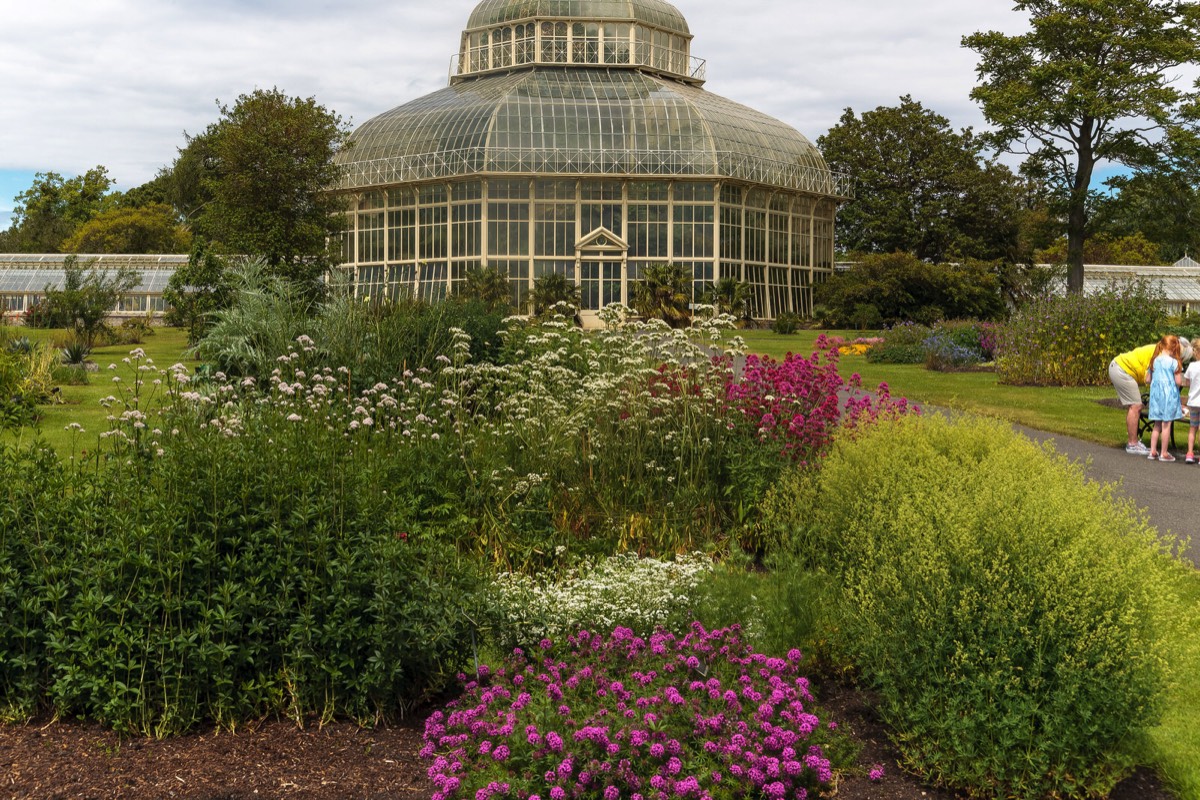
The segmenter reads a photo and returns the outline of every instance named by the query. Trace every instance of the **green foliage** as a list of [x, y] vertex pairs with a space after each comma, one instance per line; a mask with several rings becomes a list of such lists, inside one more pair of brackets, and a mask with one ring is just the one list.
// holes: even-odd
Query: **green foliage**
[[789, 335], [793, 334], [801, 328], [803, 320], [799, 315], [793, 312], [784, 311], [777, 315], [771, 324], [771, 330], [776, 333], [784, 335]]
[[[1117, 237], [1104, 233], [1095, 234], [1087, 239], [1084, 245], [1084, 264], [1135, 265], [1161, 265], [1163, 261], [1158, 246], [1148, 240], [1145, 235], [1139, 231], [1128, 235]], [[1062, 237], [1049, 248], [1039, 251], [1035, 257], [1038, 262], [1056, 264], [1067, 264], [1067, 241]]]
[[1101, 291], [1087, 295], [1048, 296], [1030, 303], [999, 327], [997, 334], [996, 365], [1000, 382], [1025, 385], [1080, 386], [1108, 384], [1107, 367], [1114, 357], [1136, 347], [1157, 341], [1166, 321], [1161, 295], [1145, 281], [1114, 282]]
[[555, 306], [562, 304], [567, 304], [578, 310], [580, 306], [579, 289], [561, 273], [548, 273], [535, 279], [530, 298], [533, 313], [535, 317], [543, 318], [552, 313]]
[[194, 348], [198, 357], [215, 364], [223, 371], [232, 375], [248, 375], [269, 374], [276, 358], [289, 352], [299, 336], [309, 333], [312, 328], [311, 312], [315, 304], [307, 289], [270, 272], [264, 261], [254, 258], [224, 272], [234, 299], [232, 305], [211, 312], [212, 326]]
[[61, 253], [63, 244], [79, 227], [101, 212], [111, 204], [110, 190], [112, 182], [103, 166], [98, 166], [76, 177], [68, 178], [53, 172], [36, 174], [32, 186], [16, 197], [11, 226], [3, 243], [7, 252]]
[[715, 305], [718, 313], [731, 316], [739, 320], [743, 320], [747, 317], [751, 292], [750, 285], [731, 276], [724, 276], [708, 286], [703, 295], [703, 302]]
[[166, 318], [167, 324], [187, 327], [189, 344], [195, 345], [212, 323], [214, 312], [226, 308], [232, 300], [232, 289], [227, 271], [227, 261], [203, 242], [199, 242], [192, 251], [187, 264], [173, 272], [163, 295], [168, 308]]
[[867, 255], [844, 272], [837, 273], [815, 288], [815, 300], [825, 306], [828, 325], [836, 327], [857, 323], [865, 311], [870, 311], [870, 327], [909, 321], [930, 324], [945, 318], [997, 319], [1004, 313], [997, 276], [987, 263], [969, 262], [962, 264], [930, 264], [906, 252], [884, 255]]
[[468, 618], [477, 616], [475, 571], [447, 545], [399, 526], [403, 506], [369, 458], [355, 457], [332, 436], [310, 447], [281, 416], [275, 424], [248, 426], [241, 436], [214, 435], [164, 443], [158, 456], [131, 442], [118, 457], [78, 469], [39, 449], [0, 450], [0, 617], [0, 707], [91, 718], [124, 730], [160, 735], [183, 731], [205, 720], [231, 726], [272, 713], [295, 717], [345, 715], [364, 722], [401, 715], [440, 690], [465, 660], [470, 640]]
[[162, 202], [139, 207], [116, 207], [102, 211], [75, 230], [61, 245], [62, 252], [98, 254], [154, 254], [187, 252], [191, 242], [191, 233], [180, 224], [172, 208]]
[[430, 303], [415, 300], [389, 301], [366, 301], [354, 297], [345, 287], [335, 287], [321, 303], [315, 303], [301, 287], [267, 272], [262, 262], [250, 262], [228, 271], [232, 306], [210, 313], [213, 325], [195, 347], [195, 353], [227, 374], [267, 378], [291, 352], [304, 347], [296, 342], [303, 336], [310, 342], [307, 358], [310, 369], [327, 367], [345, 372], [347, 382], [357, 390], [394, 379], [406, 371], [440, 368], [437, 358], [451, 351], [455, 328], [464, 332], [471, 338], [471, 357], [488, 361], [497, 355], [501, 346], [500, 332], [504, 313], [477, 300]]
[[979, 84], [971, 93], [995, 131], [988, 136], [995, 147], [1028, 156], [1023, 169], [1049, 185], [1067, 221], [1068, 288], [1073, 292], [1083, 291], [1083, 262], [1093, 170], [1098, 163], [1113, 162], [1133, 166], [1154, 161], [1156, 146], [1147, 134], [1178, 128], [1180, 107], [1188, 98], [1176, 81], [1176, 67], [1200, 60], [1200, 18], [1193, 3], [1182, 0], [1095, 0], [1081, 4], [1072, 0], [1022, 0], [1014, 8], [1028, 14], [1028, 29], [1014, 36], [995, 31], [979, 32], [963, 38], [963, 45], [979, 53]]
[[344, 198], [327, 190], [339, 180], [341, 168], [334, 163], [335, 155], [345, 147], [349, 132], [344, 121], [311, 98], [292, 98], [277, 89], [259, 90], [240, 96], [232, 106], [220, 106], [221, 119], [189, 141], [177, 164], [181, 182], [189, 182], [194, 194], [199, 194], [197, 232], [228, 252], [262, 258], [270, 271], [315, 290], [314, 283], [335, 261], [330, 249], [341, 227]]
[[646, 267], [642, 278], [632, 285], [631, 307], [645, 319], [660, 319], [672, 328], [687, 327], [691, 321], [691, 303], [692, 277], [689, 270], [677, 264], [654, 264]]
[[81, 265], [75, 255], [70, 255], [63, 262], [64, 280], [62, 288], [46, 286], [44, 290], [44, 302], [49, 308], [47, 315], [50, 320], [61, 321], [74, 328], [77, 338], [90, 348], [94, 343], [108, 316], [123, 296], [140, 283], [141, 276], [137, 270], [124, 266], [112, 273], [103, 268], [96, 269], [94, 260]]
[[462, 299], [479, 301], [490, 311], [507, 311], [510, 307], [510, 287], [507, 274], [500, 269], [468, 269], [455, 294]]
[[1085, 482], [1083, 468], [1013, 433], [1006, 423], [936, 416], [890, 420], [836, 445], [806, 494], [775, 524], [792, 527], [794, 558], [808, 569], [827, 569], [840, 586], [843, 615], [837, 643], [877, 692], [905, 764], [929, 780], [981, 798], [1103, 797], [1130, 764], [1138, 736], [1158, 720], [1167, 675], [1161, 649], [1171, 605], [1163, 547], [1154, 529], [1126, 502], [1116, 499], [1109, 488]]
[[838, 123], [816, 141], [830, 168], [850, 174], [856, 182], [855, 198], [840, 207], [836, 232], [839, 250], [866, 253], [912, 252], [920, 259], [936, 261], [965, 258], [1012, 259], [1017, 247], [1019, 191], [1014, 177], [1007, 167], [983, 160], [983, 142], [968, 128], [956, 133], [946, 118], [926, 108], [909, 96], [902, 96], [898, 107], [879, 107], [858, 117], [847, 107]]
[[931, 327], [910, 322], [902, 322], [880, 332], [883, 341], [873, 345], [867, 350], [866, 357], [870, 363], [911, 364], [923, 363], [925, 356], [924, 343], [930, 333]]
[[37, 418], [37, 404], [44, 402], [50, 397], [53, 381], [54, 351], [42, 344], [32, 344], [27, 337], [9, 338], [0, 327], [0, 430], [23, 426]]

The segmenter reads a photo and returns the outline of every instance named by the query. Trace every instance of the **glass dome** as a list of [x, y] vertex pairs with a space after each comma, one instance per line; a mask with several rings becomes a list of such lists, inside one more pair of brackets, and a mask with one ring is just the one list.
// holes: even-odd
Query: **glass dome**
[[731, 278], [748, 286], [748, 314], [764, 321], [784, 312], [812, 314], [813, 287], [833, 274], [833, 224], [838, 201], [851, 195], [848, 179], [831, 171], [815, 146], [797, 130], [768, 115], [703, 90], [703, 64], [690, 56], [691, 34], [684, 16], [664, 0], [481, 0], [464, 30], [448, 87], [385, 112], [359, 127], [338, 159], [345, 172], [336, 190], [347, 195], [346, 229], [341, 242], [342, 264], [362, 299], [439, 298], [458, 290], [472, 269], [493, 268], [508, 277], [513, 308], [525, 314], [537, 280], [558, 273], [579, 288], [583, 323], [598, 324], [600, 309], [611, 303], [628, 303], [637, 282], [653, 264], [672, 263], [693, 275], [692, 300], [699, 303], [716, 281]]

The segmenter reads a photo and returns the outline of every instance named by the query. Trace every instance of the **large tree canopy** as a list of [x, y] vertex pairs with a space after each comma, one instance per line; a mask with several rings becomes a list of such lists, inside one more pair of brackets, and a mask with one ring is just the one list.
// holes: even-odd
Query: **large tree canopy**
[[77, 228], [63, 243], [60, 250], [69, 253], [108, 254], [126, 253], [153, 254], [188, 252], [192, 235], [180, 225], [173, 209], [164, 203], [151, 203], [143, 206], [119, 207], [103, 211]]
[[1029, 31], [1013, 37], [997, 31], [979, 32], [963, 38], [963, 44], [979, 54], [979, 84], [971, 93], [996, 131], [989, 137], [998, 148], [1027, 156], [1026, 169], [1054, 188], [1066, 211], [1068, 284], [1071, 291], [1082, 291], [1084, 243], [1088, 230], [1088, 203], [1094, 169], [1102, 160], [1137, 166], [1153, 158], [1153, 136], [1178, 124], [1185, 93], [1173, 85], [1173, 68], [1197, 60], [1200, 4], [1178, 0], [1017, 0], [1015, 8], [1029, 15]]
[[946, 118], [924, 107], [906, 95], [897, 107], [879, 107], [858, 116], [848, 107], [837, 124], [817, 142], [831, 168], [851, 174], [855, 181], [855, 198], [839, 210], [837, 233], [839, 249], [863, 253], [911, 252], [921, 258], [940, 262], [949, 258], [1013, 259], [1017, 245], [1018, 199], [1015, 177], [1007, 168], [984, 160], [982, 142], [968, 128], [955, 133]]
[[112, 183], [104, 166], [98, 166], [78, 176], [66, 178], [56, 172], [38, 173], [29, 189], [16, 196], [12, 224], [5, 238], [5, 249], [11, 252], [58, 253], [66, 239], [79, 227], [113, 203], [109, 194]]
[[290, 98], [276, 88], [240, 96], [233, 106], [220, 106], [221, 119], [190, 139], [173, 167], [177, 208], [193, 215], [196, 231], [228, 252], [263, 257], [271, 270], [285, 277], [307, 281], [322, 273], [331, 264], [330, 241], [339, 230], [342, 201], [326, 191], [340, 175], [333, 159], [348, 140], [349, 131], [342, 119], [312, 99]]

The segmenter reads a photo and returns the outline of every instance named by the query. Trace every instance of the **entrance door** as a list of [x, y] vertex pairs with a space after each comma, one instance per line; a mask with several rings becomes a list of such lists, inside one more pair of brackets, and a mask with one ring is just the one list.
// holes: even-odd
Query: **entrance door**
[[580, 298], [583, 311], [598, 311], [608, 304], [624, 302], [622, 294], [622, 261], [609, 258], [584, 256], [580, 262]]

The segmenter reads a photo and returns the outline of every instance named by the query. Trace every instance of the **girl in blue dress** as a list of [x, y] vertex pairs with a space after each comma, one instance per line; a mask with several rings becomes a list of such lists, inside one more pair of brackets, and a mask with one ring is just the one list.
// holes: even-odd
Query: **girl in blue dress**
[[[1180, 339], [1174, 335], [1167, 335], [1160, 340], [1154, 351], [1149, 372], [1149, 400], [1147, 417], [1153, 423], [1149, 455], [1150, 460], [1172, 462], [1176, 459], [1168, 452], [1169, 426], [1174, 420], [1181, 418], [1182, 414], [1180, 386], [1182, 378], [1182, 360]], [[1162, 450], [1158, 451], [1158, 442], [1162, 435]]]

